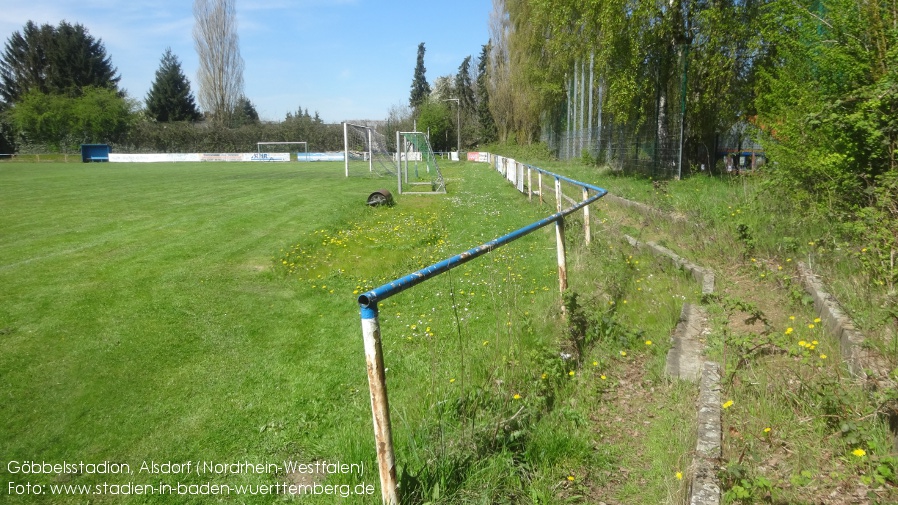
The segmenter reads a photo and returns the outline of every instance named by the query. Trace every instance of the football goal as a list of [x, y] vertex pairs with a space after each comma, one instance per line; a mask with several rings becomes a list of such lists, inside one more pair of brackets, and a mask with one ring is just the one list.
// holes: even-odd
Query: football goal
[[[257, 154], [262, 156], [262, 146], [279, 146], [278, 150], [270, 152], [284, 152], [285, 148], [287, 153], [291, 152], [292, 146], [303, 147], [303, 152], [297, 151], [297, 160], [301, 160], [303, 155], [307, 160], [309, 156], [308, 147], [308, 143], [304, 141], [287, 142], [279, 141], [274, 142], [257, 142]], [[287, 146], [285, 147], [279, 147], [281, 146]]]
[[399, 152], [396, 158], [397, 166], [397, 175], [400, 194], [441, 194], [446, 193], [445, 183], [427, 136], [422, 132], [397, 132], [396, 144], [399, 148]]
[[364, 175], [384, 177], [396, 174], [392, 158], [387, 148], [385, 136], [377, 131], [374, 127], [349, 123], [344, 122], [344, 160], [346, 177], [353, 175]]

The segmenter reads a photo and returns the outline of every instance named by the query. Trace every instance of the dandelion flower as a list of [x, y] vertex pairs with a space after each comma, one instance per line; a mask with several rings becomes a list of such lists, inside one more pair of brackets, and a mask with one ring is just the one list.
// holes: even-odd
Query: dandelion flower
[[677, 480], [681, 480], [683, 479], [683, 475], [682, 472], [678, 471], [675, 474], [675, 476]]
[[625, 357], [627, 355], [626, 351], [620, 351], [620, 356]]
[[821, 321], [822, 320], [818, 317], [819, 318], [815, 318], [813, 322], [816, 323], [820, 323]]
[[457, 380], [454, 378], [450, 378], [449, 382], [452, 383], [453, 383]]
[[798, 345], [802, 347], [806, 347], [808, 345], [806, 341], [802, 340], [800, 341], [799, 341]]
[[569, 371], [568, 375], [572, 377], [575, 376], [575, 371], [571, 370], [572, 371]]
[[514, 400], [518, 400], [521, 399], [521, 395], [519, 394], [515, 394], [513, 397]]
[[607, 379], [606, 375], [602, 374], [600, 377], [601, 380], [605, 380]]
[[789, 319], [793, 321], [795, 320], [795, 316], [794, 315], [790, 315], [789, 318]]
[[787, 335], [791, 334], [794, 330], [792, 327], [788, 327], [785, 331], [784, 333]]
[[769, 427], [765, 427], [767, 428], [763, 428], [765, 429], [763, 430], [765, 434], [769, 434], [771, 432], [771, 428]]
[[598, 366], [598, 362], [596, 361], [594, 361], [593, 364], [593, 366]]
[[853, 451], [852, 452], [853, 455], [859, 458], [864, 458], [862, 457], [866, 456], [866, 452], [864, 449], [858, 448]]
[[573, 482], [575, 479], [575, 477], [571, 475], [569, 475], [568, 477], [567, 475], [567, 480], [571, 482]]
[[808, 324], [808, 328], [811, 329], [812, 329], [816, 326], [815, 325], [811, 323], [812, 324]]
[[823, 360], [827, 359], [827, 355], [825, 354], [820, 354], [819, 358], [822, 360]]
[[727, 409], [730, 407], [734, 404], [734, 402], [733, 400], [729, 400], [721, 405], [723, 409]]
[[487, 346], [489, 343], [489, 341], [488, 340], [484, 340], [483, 342], [483, 346]]

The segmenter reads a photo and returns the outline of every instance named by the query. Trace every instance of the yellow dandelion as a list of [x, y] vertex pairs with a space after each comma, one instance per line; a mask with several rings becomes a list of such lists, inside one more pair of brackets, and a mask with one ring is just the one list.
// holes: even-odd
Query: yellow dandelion
[[819, 358], [822, 360], [823, 360], [827, 359], [827, 355], [825, 354], [820, 354]]
[[521, 395], [519, 394], [515, 394], [513, 397], [514, 400], [518, 400], [521, 399]]
[[784, 333], [787, 335], [793, 333], [794, 329], [792, 327], [788, 327], [785, 331]]
[[769, 434], [771, 432], [771, 428], [769, 427], [765, 427], [767, 428], [763, 428], [765, 429], [763, 430], [765, 434]]
[[625, 357], [627, 355], [626, 351], [620, 351], [620, 356]]
[[489, 343], [489, 341], [488, 340], [484, 340], [483, 342], [483, 346], [487, 346]]
[[606, 375], [602, 374], [600, 377], [601, 380], [605, 380], [607, 379]]
[[593, 366], [598, 366], [598, 362], [597, 361], [593, 361]]
[[812, 323], [810, 324], [808, 324], [808, 328], [811, 329], [812, 329], [816, 326]]
[[449, 382], [452, 383], [453, 383], [457, 380], [454, 378], [450, 378]]
[[652, 341], [650, 340], [646, 340], [645, 343], [646, 346], [650, 346], [652, 345]]
[[541, 377], [543, 380], [547, 379], [548, 376], [547, 373], [543, 373]]
[[575, 479], [575, 477], [571, 475], [569, 475], [568, 477], [567, 475], [567, 480], [571, 482], [573, 482]]
[[572, 371], [569, 371], [568, 375], [572, 377], [575, 376], [575, 371], [571, 370]]
[[722, 404], [722, 408], [725, 409], [727, 409], [734, 405], [734, 401], [732, 400], [728, 400], [728, 401]]
[[819, 318], [815, 318], [813, 322], [816, 323], [820, 323], [821, 321], [822, 320], [818, 317]]
[[678, 471], [675, 474], [675, 476], [677, 480], [681, 480], [683, 479], [683, 475], [682, 472]]
[[802, 340], [800, 341], [799, 341], [798, 345], [802, 347], [806, 347], [808, 345], [806, 341]]
[[858, 448], [853, 451], [852, 452], [853, 455], [857, 457], [862, 458], [866, 456], [866, 452], [864, 449]]

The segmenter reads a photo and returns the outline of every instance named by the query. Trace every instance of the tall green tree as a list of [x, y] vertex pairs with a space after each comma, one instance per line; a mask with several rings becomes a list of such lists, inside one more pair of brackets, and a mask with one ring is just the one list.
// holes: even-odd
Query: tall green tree
[[252, 124], [257, 124], [260, 122], [260, 118], [255, 106], [247, 97], [243, 96], [238, 100], [237, 104], [232, 122], [235, 127]]
[[467, 146], [472, 144], [471, 140], [476, 136], [477, 126], [475, 111], [476, 101], [474, 83], [472, 75], [472, 56], [467, 56], [461, 64], [455, 77], [454, 89], [460, 109], [457, 119], [460, 123], [457, 128], [460, 128], [460, 138], [462, 146]]
[[471, 56], [467, 56], [460, 65], [455, 78], [455, 91], [460, 101], [460, 105], [464, 113], [468, 113], [475, 107], [475, 92], [471, 75]]
[[454, 120], [453, 115], [447, 103], [434, 100], [427, 100], [419, 106], [417, 122], [419, 131], [430, 132], [430, 139], [432, 148], [436, 151], [449, 151], [455, 149], [456, 141], [455, 131], [453, 127]]
[[118, 91], [119, 76], [109, 57], [101, 40], [94, 39], [83, 25], [60, 22], [58, 26], [46, 24], [39, 26], [30, 20], [21, 31], [13, 33], [7, 41], [0, 62], [0, 97], [8, 103], [12, 104], [31, 91], [37, 91], [41, 93], [79, 95], [86, 87], [103, 88]]
[[201, 116], [196, 105], [195, 100], [190, 88], [190, 82], [183, 72], [180, 61], [170, 48], [167, 48], [161, 59], [159, 67], [156, 72], [153, 84], [145, 99], [147, 115], [159, 122], [186, 121], [197, 121]]
[[476, 110], [478, 129], [478, 137], [480, 142], [485, 143], [494, 142], [497, 138], [496, 126], [490, 108], [490, 103], [488, 66], [491, 49], [490, 48], [491, 44], [488, 43], [482, 46], [482, 50], [478, 62], [478, 71], [476, 81]]
[[417, 54], [417, 58], [411, 90], [409, 104], [416, 111], [425, 101], [431, 93], [431, 89], [426, 78], [426, 69], [424, 65], [425, 45], [422, 41], [418, 47]]

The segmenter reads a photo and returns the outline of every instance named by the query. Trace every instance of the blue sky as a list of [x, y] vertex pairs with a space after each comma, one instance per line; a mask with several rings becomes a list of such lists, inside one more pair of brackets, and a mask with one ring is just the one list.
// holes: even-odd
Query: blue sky
[[[431, 85], [437, 77], [456, 73], [463, 59], [469, 55], [476, 59], [488, 38], [488, 21], [492, 0], [468, 0], [404, 2], [380, 0], [236, 0], [241, 54], [245, 62], [245, 92], [264, 119], [279, 120], [299, 106], [318, 112], [327, 123], [351, 119], [384, 119], [392, 106], [407, 104], [420, 41], [425, 43], [426, 76]], [[169, 46], [178, 57], [195, 93], [197, 59], [192, 40], [193, 16], [191, 0], [0, 0], [0, 36], [3, 44], [29, 20], [56, 25], [62, 20], [83, 24], [95, 38], [100, 38], [122, 77], [120, 84], [132, 97], [143, 100], [152, 83], [163, 52]]]

